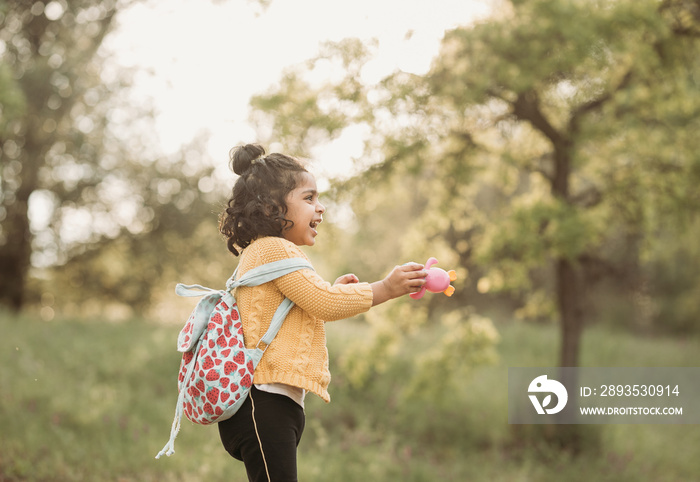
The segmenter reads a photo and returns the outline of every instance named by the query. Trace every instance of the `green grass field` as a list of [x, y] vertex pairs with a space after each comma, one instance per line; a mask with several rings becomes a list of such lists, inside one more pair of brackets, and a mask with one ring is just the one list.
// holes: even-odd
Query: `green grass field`
[[[700, 430], [694, 425], [625, 425], [585, 426], [588, 442], [583, 453], [575, 457], [540, 442], [541, 431], [526, 427], [517, 429], [507, 423], [507, 366], [544, 366], [556, 364], [557, 327], [514, 323], [500, 324], [499, 365], [478, 369], [447, 393], [431, 393], [414, 400], [399, 395], [402, 386], [411, 376], [409, 360], [434, 333], [421, 333], [405, 344], [397, 357], [360, 389], [351, 386], [336, 362], [348, 343], [367, 334], [364, 326], [348, 321], [329, 325], [329, 348], [334, 378], [331, 388], [333, 402], [328, 405], [311, 395], [307, 400], [307, 425], [299, 451], [300, 480], [313, 481], [692, 481], [700, 477]], [[0, 315], [0, 481], [139, 481], [246, 480], [243, 465], [227, 456], [219, 442], [216, 427], [194, 426], [185, 420], [176, 444], [176, 455], [156, 461], [154, 456], [167, 440], [176, 400], [176, 375], [179, 358], [174, 346], [179, 327], [136, 322], [113, 324], [93, 320], [46, 322]], [[582, 364], [592, 366], [699, 366], [700, 340], [646, 339], [593, 326], [585, 334]]]

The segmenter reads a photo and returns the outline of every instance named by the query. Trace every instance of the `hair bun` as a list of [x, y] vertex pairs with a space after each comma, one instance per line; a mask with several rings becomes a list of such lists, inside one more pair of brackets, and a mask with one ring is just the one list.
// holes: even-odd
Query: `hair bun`
[[230, 166], [235, 174], [242, 175], [250, 169], [254, 160], [264, 155], [265, 151], [263, 147], [257, 144], [246, 144], [248, 145], [234, 147], [229, 153], [230, 161]]

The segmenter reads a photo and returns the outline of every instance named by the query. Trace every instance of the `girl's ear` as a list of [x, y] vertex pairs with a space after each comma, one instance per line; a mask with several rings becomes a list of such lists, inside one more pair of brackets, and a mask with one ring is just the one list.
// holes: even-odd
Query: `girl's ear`
[[262, 196], [258, 194], [257, 199], [259, 206], [262, 210], [263, 214], [267, 217], [273, 216], [276, 212], [278, 210], [276, 204], [272, 198], [268, 196]]
[[277, 215], [282, 215], [286, 214], [286, 205], [280, 205], [276, 203], [269, 201], [263, 201], [263, 205], [262, 209], [265, 216], [269, 217]]
[[288, 229], [292, 226], [288, 226], [289, 222], [285, 218], [287, 211], [287, 207], [285, 203], [280, 204], [272, 200], [262, 201], [262, 210], [265, 217], [270, 218], [274, 218], [283, 219], [283, 225], [281, 226], [282, 232]]

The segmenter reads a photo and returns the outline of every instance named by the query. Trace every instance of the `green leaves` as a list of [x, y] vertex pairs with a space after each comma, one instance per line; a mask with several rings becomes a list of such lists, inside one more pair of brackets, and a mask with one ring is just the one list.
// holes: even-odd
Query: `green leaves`
[[[324, 60], [344, 71], [326, 85], [289, 89], [287, 102], [301, 102], [313, 115], [303, 124], [317, 130], [325, 116], [338, 121], [327, 134], [341, 133], [344, 126], [362, 123], [371, 127], [361, 165], [368, 166], [358, 178], [334, 183], [334, 194], [352, 207], [355, 223], [352, 247], [342, 253], [399, 252], [416, 259], [437, 253], [469, 273], [468, 285], [481, 293], [510, 292], [525, 316], [580, 317], [567, 326], [581, 326], [583, 316], [589, 316], [597, 281], [614, 275], [620, 295], [643, 284], [644, 253], [660, 242], [659, 231], [669, 229], [681, 238], [700, 210], [700, 141], [695, 133], [700, 127], [700, 76], [698, 22], [694, 2], [642, 0], [523, 0], [506, 2], [487, 20], [447, 32], [431, 71], [424, 77], [395, 72], [376, 85], [364, 85], [361, 74], [372, 48], [350, 40], [329, 46], [311, 65]], [[314, 142], [303, 126], [298, 131], [280, 130], [286, 143], [296, 132], [305, 139], [305, 153]], [[293, 125], [296, 117], [283, 109], [284, 115], [275, 116], [279, 125]], [[459, 290], [452, 302], [466, 304], [473, 301]], [[556, 299], [567, 279], [569, 297]], [[392, 248], [377, 248], [375, 239], [381, 239]], [[567, 267], [566, 277], [554, 268], [557, 264]], [[304, 88], [317, 98], [305, 97]]]

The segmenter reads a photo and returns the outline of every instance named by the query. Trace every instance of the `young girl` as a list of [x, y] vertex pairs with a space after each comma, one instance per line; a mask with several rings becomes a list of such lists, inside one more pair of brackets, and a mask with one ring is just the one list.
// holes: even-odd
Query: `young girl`
[[[361, 284], [354, 274], [341, 275], [332, 286], [311, 269], [296, 271], [259, 286], [237, 288], [235, 294], [242, 320], [246, 345], [253, 348], [268, 328], [275, 310], [286, 296], [295, 303], [274, 340], [267, 349], [254, 373], [254, 385], [247, 400], [233, 417], [219, 424], [220, 437], [226, 450], [235, 458], [244, 461], [249, 481], [297, 481], [296, 450], [305, 425], [304, 399], [307, 392], [312, 392], [327, 402], [331, 400], [327, 390], [330, 380], [324, 323], [350, 317], [366, 311], [372, 306], [420, 289], [426, 275], [423, 265], [411, 263], [395, 267], [382, 281]], [[256, 144], [232, 149], [230, 166], [239, 177], [234, 186], [232, 196], [220, 220], [220, 231], [226, 236], [228, 248], [234, 255], [239, 256], [238, 277], [257, 266], [291, 257], [307, 258], [298, 246], [313, 246], [325, 209], [319, 200], [315, 179], [295, 158], [276, 153], [265, 156], [265, 150]]]

